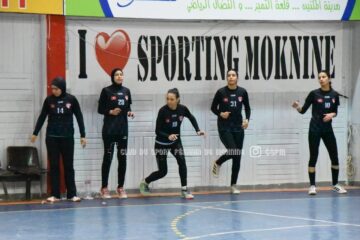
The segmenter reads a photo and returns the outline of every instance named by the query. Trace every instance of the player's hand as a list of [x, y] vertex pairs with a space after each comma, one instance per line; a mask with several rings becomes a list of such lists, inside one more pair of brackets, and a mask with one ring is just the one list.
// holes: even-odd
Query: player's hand
[[300, 104], [298, 100], [297, 100], [293, 102], [292, 105], [293, 108], [298, 109], [300, 106]]
[[169, 135], [168, 139], [171, 141], [176, 141], [178, 138], [178, 134], [172, 134], [170, 135]]
[[328, 122], [332, 120], [332, 118], [334, 118], [336, 114], [334, 113], [327, 113], [329, 114], [324, 114], [323, 122], [324, 120], [324, 122]]
[[133, 120], [135, 117], [135, 116], [134, 112], [128, 112], [128, 117], [131, 117]]
[[80, 138], [80, 143], [83, 148], [85, 148], [87, 143], [87, 142], [86, 138]]
[[32, 135], [30, 139], [31, 143], [35, 143], [37, 139], [37, 136], [36, 135]]
[[197, 135], [200, 136], [205, 136], [205, 132], [200, 130], [200, 131], [197, 132]]
[[228, 119], [231, 112], [221, 112], [220, 115], [223, 119]]
[[242, 127], [243, 129], [247, 129], [249, 124], [249, 123], [248, 119], [244, 119], [242, 123]]
[[116, 116], [120, 114], [121, 110], [120, 108], [116, 108], [109, 111], [110, 116], [111, 115]]

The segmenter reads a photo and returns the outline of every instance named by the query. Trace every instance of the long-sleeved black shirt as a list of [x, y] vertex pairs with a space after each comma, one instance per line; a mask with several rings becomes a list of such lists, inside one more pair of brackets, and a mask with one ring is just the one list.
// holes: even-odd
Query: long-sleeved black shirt
[[74, 133], [73, 118], [73, 114], [76, 117], [79, 127], [81, 137], [85, 137], [85, 129], [83, 117], [79, 104], [75, 96], [66, 93], [58, 97], [52, 95], [47, 97], [44, 102], [42, 108], [41, 112], [36, 124], [33, 134], [37, 136], [45, 121], [46, 117], [48, 117], [48, 122], [46, 135], [53, 137], [73, 137]]
[[[104, 115], [104, 122], [102, 132], [105, 135], [109, 135], [128, 136], [128, 112], [131, 111], [131, 106], [132, 102], [130, 90], [122, 85], [111, 84], [110, 86], [103, 88], [100, 97], [98, 104], [98, 113]], [[116, 108], [120, 108], [121, 110], [120, 114], [116, 116], [110, 115], [109, 111]]]
[[315, 89], [309, 93], [301, 110], [299, 113], [304, 114], [312, 104], [312, 116], [310, 124], [310, 130], [318, 129], [316, 128], [321, 127], [331, 127], [332, 120], [328, 122], [323, 122], [324, 114], [331, 113], [336, 113], [337, 115], [338, 107], [340, 104], [339, 97], [338, 93], [332, 89], [329, 91], [324, 91], [320, 89]]
[[175, 143], [167, 138], [172, 134], [178, 134], [178, 139], [180, 139], [180, 128], [184, 117], [187, 117], [197, 132], [200, 131], [198, 124], [195, 118], [186, 106], [179, 104], [175, 110], [170, 109], [167, 105], [164, 106], [159, 110], [156, 122], [156, 131], [155, 129], [156, 137], [156, 142], [162, 144], [167, 144], [165, 145]]
[[[243, 88], [238, 86], [237, 88], [232, 90], [225, 86], [217, 91], [214, 98], [211, 106], [211, 110], [214, 114], [218, 116], [218, 131], [238, 131], [242, 129], [242, 123], [243, 119], [242, 114], [242, 108], [244, 104], [246, 119], [250, 120], [251, 110], [247, 91]], [[221, 112], [230, 112], [229, 118], [227, 119], [222, 118], [220, 115]]]

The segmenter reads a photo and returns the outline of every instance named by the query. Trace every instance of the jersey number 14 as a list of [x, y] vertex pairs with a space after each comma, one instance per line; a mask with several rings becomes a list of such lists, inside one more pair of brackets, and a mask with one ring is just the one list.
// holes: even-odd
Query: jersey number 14
[[64, 114], [64, 108], [62, 107], [58, 107], [57, 110], [57, 114]]

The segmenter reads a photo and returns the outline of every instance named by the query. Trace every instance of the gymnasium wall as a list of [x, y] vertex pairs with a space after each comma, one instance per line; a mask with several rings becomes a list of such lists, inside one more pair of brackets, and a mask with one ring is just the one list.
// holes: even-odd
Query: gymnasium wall
[[[11, 145], [30, 145], [29, 138], [42, 102], [45, 84], [42, 63], [45, 50], [42, 46], [44, 38], [41, 31], [41, 17], [36, 15], [27, 15], [1, 14], [0, 17], [0, 160], [1, 166], [6, 166], [6, 148]], [[24, 192], [25, 183], [8, 183], [9, 191]], [[35, 184], [34, 190], [39, 191], [39, 184]], [[40, 143], [36, 145], [40, 148]], [[1, 188], [0, 193], [3, 193]]]
[[[190, 108], [199, 121], [201, 128], [207, 132], [207, 138], [196, 137], [190, 122], [186, 121], [182, 130], [183, 141], [187, 155], [189, 185], [193, 187], [216, 186], [228, 186], [230, 180], [231, 164], [224, 165], [220, 179], [213, 179], [210, 174], [211, 163], [223, 149], [217, 134], [216, 118], [209, 110], [213, 95], [217, 89], [226, 83], [221, 77], [221, 61], [218, 61], [219, 52], [223, 53], [225, 69], [230, 65], [235, 66], [235, 58], [239, 58], [239, 85], [248, 88], [252, 110], [250, 126], [246, 133], [244, 151], [239, 181], [240, 185], [262, 185], [292, 183], [304, 183], [308, 182], [307, 171], [308, 151], [307, 134], [311, 111], [304, 115], [297, 114], [290, 106], [293, 100], [299, 99], [303, 101], [310, 90], [317, 88], [315, 55], [311, 56], [314, 47], [309, 45], [309, 79], [296, 79], [295, 63], [290, 61], [294, 49], [290, 49], [289, 37], [302, 38], [302, 44], [306, 36], [317, 38], [324, 66], [326, 62], [326, 36], [335, 37], [335, 41], [330, 47], [333, 52], [333, 57], [329, 63], [331, 71], [335, 65], [336, 74], [333, 80], [334, 88], [346, 93], [349, 82], [347, 52], [349, 52], [350, 33], [343, 23], [294, 23], [290, 24], [278, 23], [246, 23], [226, 22], [221, 24], [214, 22], [203, 23], [195, 22], [177, 23], [173, 22], [141, 21], [87, 20], [74, 18], [67, 21], [68, 56], [67, 65], [70, 91], [79, 97], [84, 111], [89, 141], [88, 148], [84, 151], [77, 145], [76, 158], [77, 181], [80, 188], [86, 180], [91, 180], [92, 190], [96, 191], [100, 188], [101, 174], [102, 142], [101, 138], [102, 116], [96, 113], [98, 99], [101, 88], [109, 84], [110, 79], [107, 73], [111, 63], [103, 63], [102, 56], [96, 49], [102, 46], [111, 48], [112, 40], [125, 39], [124, 45], [119, 45], [118, 54], [109, 58], [117, 59], [125, 73], [125, 85], [131, 89], [133, 97], [133, 109], [138, 117], [130, 121], [129, 154], [126, 181], [126, 188], [137, 188], [140, 180], [157, 168], [155, 158], [151, 153], [154, 143], [154, 131], [157, 112], [160, 107], [165, 104], [165, 94], [168, 88], [177, 86], [182, 94], [181, 101]], [[346, 180], [345, 163], [347, 152], [346, 138], [348, 115], [348, 102], [342, 98], [339, 115], [334, 121], [334, 127], [339, 147], [339, 158], [343, 167], [340, 176], [341, 180]], [[288, 76], [281, 79], [275, 79], [276, 72], [275, 59], [271, 71], [268, 49], [272, 46], [274, 51], [272, 56], [276, 59], [276, 37], [288, 37], [283, 51], [286, 59], [288, 75], [291, 67], [294, 75], [293, 80]], [[259, 57], [264, 47], [264, 70], [259, 66], [259, 79], [254, 79], [254, 71], [247, 81], [246, 76], [251, 74], [248, 70], [246, 36], [252, 44], [259, 36]], [[206, 43], [201, 53], [200, 78], [196, 81], [196, 38], [200, 36], [215, 36], [220, 37], [223, 51], [218, 51], [215, 42], [211, 47], [210, 53], [206, 52]], [[175, 188], [179, 186], [179, 180], [176, 161], [171, 156], [168, 161], [169, 171], [167, 177], [152, 184], [156, 188]], [[189, 55], [192, 77], [186, 80], [186, 71], [184, 66], [184, 80], [181, 79], [181, 70], [178, 56], [185, 47], [180, 40], [188, 36], [190, 47]], [[323, 145], [321, 145], [317, 181], [330, 181], [330, 161]], [[114, 159], [110, 177], [110, 186], [113, 190], [117, 184], [117, 163]], [[231, 36], [239, 37], [239, 44], [232, 49], [231, 61], [227, 60]], [[299, 44], [301, 77], [305, 75], [304, 64], [305, 54], [303, 45]], [[207, 75], [207, 59], [210, 59], [211, 74]], [[167, 38], [170, 44], [166, 49]], [[173, 51], [177, 56], [171, 58]], [[144, 64], [145, 57], [149, 62]], [[315, 71], [314, 78], [310, 77]]]
[[[178, 87], [182, 94], [181, 102], [188, 106], [197, 118], [201, 128], [207, 132], [207, 138], [197, 137], [190, 123], [186, 119], [182, 131], [184, 146], [188, 152], [187, 159], [189, 174], [189, 186], [228, 186], [230, 179], [231, 164], [224, 165], [220, 179], [213, 179], [210, 174], [210, 164], [223, 149], [217, 135], [216, 118], [209, 110], [211, 101], [216, 89], [226, 84], [221, 78], [221, 68], [215, 54], [216, 46], [212, 44], [212, 80], [195, 82], [193, 79], [179, 83], [177, 74], [175, 81], [167, 81], [163, 64], [164, 60], [156, 66], [159, 72], [159, 85], [146, 85], [150, 82], [150, 74], [145, 82], [138, 81], [138, 39], [142, 32], [154, 35], [159, 34], [164, 41], [167, 31], [176, 38], [181, 35], [216, 35], [221, 37], [238, 36], [239, 40], [239, 58], [240, 84], [249, 90], [250, 101], [253, 112], [249, 128], [246, 132], [244, 151], [239, 181], [240, 185], [261, 185], [291, 183], [304, 183], [308, 181], [306, 172], [308, 156], [307, 135], [310, 112], [304, 115], [297, 114], [290, 106], [292, 101], [298, 99], [303, 101], [309, 91], [317, 87], [316, 79], [310, 79], [304, 83], [297, 80], [274, 80], [275, 69], [267, 81], [262, 75], [260, 66], [260, 80], [245, 80], [246, 72], [246, 50], [243, 45], [245, 36], [250, 36], [252, 41], [257, 34], [263, 38], [268, 32], [273, 42], [277, 31], [287, 32], [283, 36], [336, 36], [334, 51], [336, 72], [334, 83], [336, 89], [346, 94], [351, 93], [355, 82], [356, 54], [352, 54], [359, 29], [347, 23], [267, 24], [259, 23], [253, 24], [228, 22], [224, 25], [213, 22], [205, 23], [191, 22], [185, 27], [178, 23], [166, 23], [123, 20], [91, 20], [74, 18], [67, 21], [67, 78], [70, 92], [76, 95], [80, 101], [84, 114], [89, 144], [84, 151], [78, 143], [78, 132], [75, 156], [76, 179], [79, 191], [85, 191], [84, 180], [91, 180], [92, 191], [99, 191], [101, 176], [102, 142], [101, 137], [102, 117], [96, 111], [98, 98], [102, 87], [110, 83], [109, 77], [97, 60], [94, 42], [98, 32], [105, 32], [110, 35], [115, 29], [125, 29], [132, 39], [130, 58], [124, 67], [125, 75], [125, 85], [130, 87], [133, 97], [133, 108], [137, 117], [130, 121], [130, 129], [128, 167], [126, 182], [126, 188], [137, 188], [139, 181], [157, 167], [154, 157], [141, 151], [146, 150], [150, 152], [154, 144], [154, 130], [157, 111], [165, 102], [165, 91], [172, 86]], [[0, 124], [1, 164], [5, 164], [5, 148], [10, 145], [27, 145], [42, 102], [46, 95], [44, 65], [46, 50], [44, 24], [39, 16], [1, 14], [0, 26], [0, 77], [1, 85], [0, 106]], [[341, 165], [341, 180], [346, 180], [345, 163], [347, 152], [347, 123], [351, 116], [346, 99], [341, 99], [339, 115], [334, 121], [334, 128], [338, 143]], [[153, 184], [154, 188], [175, 188], [180, 186], [175, 159], [169, 157], [169, 175], [165, 178]], [[323, 145], [321, 145], [318, 168], [318, 181], [330, 181], [330, 161]], [[86, 28], [86, 78], [80, 77], [80, 48], [79, 31]], [[114, 158], [110, 176], [110, 188], [115, 189], [117, 162]], [[46, 165], [46, 152], [43, 134], [38, 145], [41, 152], [43, 164]], [[11, 192], [23, 192], [22, 184], [9, 184]], [[195, 33], [189, 27], [189, 34], [185, 28], [192, 25], [196, 29]], [[205, 71], [206, 57], [202, 64], [201, 71]], [[151, 59], [151, 47], [147, 49], [148, 58]], [[219, 80], [214, 80], [215, 67]], [[261, 155], [256, 154], [259, 147], [263, 150]], [[265, 74], [270, 67], [266, 63]], [[202, 72], [202, 77], [206, 78], [206, 72]], [[145, 71], [142, 64], [139, 71]], [[39, 190], [35, 184], [34, 192]], [[288, 48], [285, 53], [292, 52]], [[360, 179], [358, 174], [356, 180]]]
[[355, 169], [355, 173], [353, 177], [353, 181], [360, 182], [360, 147], [360, 110], [360, 48], [358, 47], [358, 43], [360, 36], [360, 28], [359, 24], [353, 23], [351, 26], [351, 39], [353, 43], [352, 51], [349, 55], [352, 59], [350, 72], [351, 76], [350, 83], [351, 81], [351, 88], [349, 94], [351, 97], [351, 106], [349, 114], [352, 127], [351, 141], [350, 148], [350, 153], [352, 157], [352, 162]]

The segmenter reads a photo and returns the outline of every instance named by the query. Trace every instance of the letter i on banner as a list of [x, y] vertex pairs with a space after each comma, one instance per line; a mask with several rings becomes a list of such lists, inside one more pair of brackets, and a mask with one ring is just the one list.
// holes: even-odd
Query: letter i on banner
[[19, 8], [24, 9], [26, 8], [26, 0], [19, 0]]
[[9, 0], [1, 0], [1, 7], [4, 8], [9, 8]]

